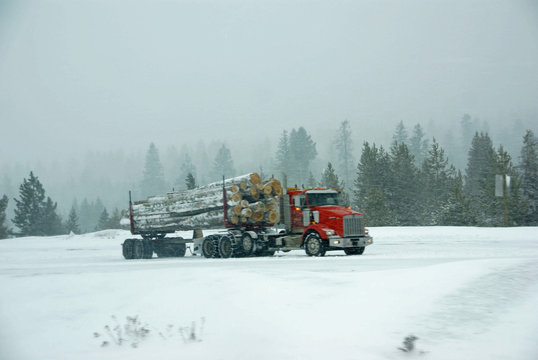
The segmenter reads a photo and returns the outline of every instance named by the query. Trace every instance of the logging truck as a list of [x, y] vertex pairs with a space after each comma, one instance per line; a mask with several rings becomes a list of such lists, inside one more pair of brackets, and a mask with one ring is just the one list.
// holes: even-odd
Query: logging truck
[[[170, 192], [162, 196], [156, 196], [134, 203], [129, 199], [128, 221], [131, 233], [140, 237], [126, 239], [122, 245], [124, 259], [149, 259], [155, 254], [159, 257], [183, 257], [186, 252], [186, 243], [192, 243], [191, 254], [211, 258], [262, 256], [272, 256], [277, 251], [304, 250], [308, 256], [324, 256], [327, 251], [342, 250], [348, 255], [362, 255], [366, 247], [374, 241], [365, 226], [364, 215], [342, 205], [341, 191], [327, 188], [314, 188], [300, 189], [296, 187], [283, 189], [279, 181], [273, 178], [263, 181], [257, 172], [207, 185], [196, 189]], [[175, 236], [177, 231], [192, 230], [192, 239]]]

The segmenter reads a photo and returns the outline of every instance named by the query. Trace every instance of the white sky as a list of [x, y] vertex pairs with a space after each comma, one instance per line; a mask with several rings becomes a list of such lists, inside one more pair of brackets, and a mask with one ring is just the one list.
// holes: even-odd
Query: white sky
[[303, 126], [314, 134], [322, 134], [348, 118], [355, 133], [392, 130], [397, 121], [446, 123], [459, 120], [464, 112], [495, 121], [531, 114], [538, 123], [538, 7], [536, 1], [237, 1], [180, 1], [145, 0], [129, 1], [78, 0], [0, 1], [0, 126], [2, 134], [0, 161], [42, 159], [112, 148], [147, 148], [149, 142], [180, 145], [186, 140], [194, 142], [201, 138], [237, 140], [256, 137], [262, 132], [275, 137], [283, 130]]

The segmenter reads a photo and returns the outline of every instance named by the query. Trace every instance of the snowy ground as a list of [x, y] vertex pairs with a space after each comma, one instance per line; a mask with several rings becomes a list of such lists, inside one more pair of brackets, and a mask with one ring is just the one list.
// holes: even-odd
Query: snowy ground
[[[0, 359], [187, 359], [402, 359], [411, 358], [436, 359], [538, 359], [538, 228], [459, 228], [447, 227], [411, 228], [371, 228], [375, 244], [367, 248], [363, 256], [346, 256], [341, 252], [332, 252], [323, 258], [308, 258], [303, 252], [279, 253], [272, 258], [208, 259], [197, 257], [125, 261], [121, 255], [120, 243], [130, 234], [123, 231], [108, 231], [84, 235], [0, 240]], [[127, 316], [137, 316], [150, 331], [144, 339], [142, 335], [123, 334], [124, 343], [119, 347], [106, 331], [105, 326], [125, 325]], [[405, 353], [396, 349], [409, 334], [417, 335], [416, 352]], [[196, 340], [188, 340], [193, 326]]]

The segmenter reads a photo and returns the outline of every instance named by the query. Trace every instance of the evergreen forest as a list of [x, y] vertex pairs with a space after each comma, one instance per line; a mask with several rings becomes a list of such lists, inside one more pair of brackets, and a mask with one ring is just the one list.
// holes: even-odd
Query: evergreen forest
[[246, 155], [232, 143], [213, 141], [208, 145], [200, 140], [196, 146], [162, 147], [153, 141], [143, 153], [90, 153], [82, 165], [75, 163], [69, 164], [69, 171], [62, 174], [62, 168], [56, 165], [54, 175], [43, 163], [29, 169], [22, 165], [4, 166], [0, 175], [0, 238], [15, 236], [36, 236], [91, 232], [119, 228], [123, 210], [127, 208], [127, 192], [132, 191], [134, 199], [142, 199], [169, 191], [189, 189], [228, 177], [256, 171], [263, 177], [274, 175], [288, 186], [307, 187], [325, 187], [342, 189], [344, 203], [366, 214], [367, 226], [538, 226], [538, 189], [537, 138], [532, 130], [519, 128], [518, 144], [511, 135], [504, 141], [494, 141], [487, 130], [467, 114], [459, 121], [459, 137], [450, 132], [431, 137], [420, 123], [408, 128], [402, 120], [396, 125], [389, 140], [377, 143], [369, 141], [365, 135], [356, 136], [348, 120], [340, 122], [331, 136], [318, 143], [315, 136], [305, 127], [286, 129], [273, 141], [266, 140], [256, 145], [265, 150], [259, 155], [258, 149], [250, 149]]

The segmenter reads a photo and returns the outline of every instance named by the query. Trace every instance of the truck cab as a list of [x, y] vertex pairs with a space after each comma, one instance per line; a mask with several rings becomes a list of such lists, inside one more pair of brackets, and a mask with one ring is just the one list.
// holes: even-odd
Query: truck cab
[[326, 188], [302, 189], [290, 188], [287, 192], [286, 198], [283, 202], [289, 210], [284, 207], [284, 223], [289, 234], [300, 235], [300, 244], [310, 256], [323, 256], [327, 250], [343, 250], [349, 255], [358, 255], [363, 253], [366, 246], [372, 244], [372, 240], [365, 226], [364, 215], [347, 207], [343, 203], [340, 191]]

